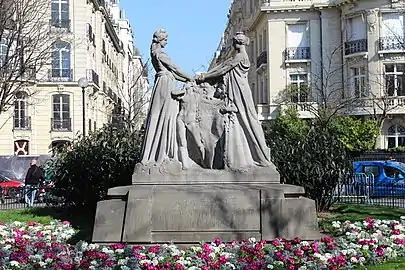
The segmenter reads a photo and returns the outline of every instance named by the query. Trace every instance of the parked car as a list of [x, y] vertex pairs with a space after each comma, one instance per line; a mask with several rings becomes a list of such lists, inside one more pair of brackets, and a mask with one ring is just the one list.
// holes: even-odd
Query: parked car
[[12, 196], [13, 191], [16, 190], [20, 189], [24, 186], [23, 185], [20, 181], [11, 179], [1, 174], [0, 175], [0, 186], [3, 192], [3, 195], [6, 196]]
[[370, 197], [405, 196], [405, 163], [403, 163], [391, 160], [385, 161], [360, 161], [354, 162], [354, 172], [356, 177], [353, 178], [353, 184], [357, 185], [360, 192], [368, 194]]
[[18, 177], [17, 174], [10, 170], [6, 170], [2, 169], [0, 171], [0, 175], [4, 176], [12, 180], [22, 182], [20, 183], [24, 183], [24, 177], [25, 175]]

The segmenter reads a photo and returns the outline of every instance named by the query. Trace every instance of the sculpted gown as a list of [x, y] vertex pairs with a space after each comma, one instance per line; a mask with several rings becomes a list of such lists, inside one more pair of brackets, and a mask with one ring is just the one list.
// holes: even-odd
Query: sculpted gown
[[176, 88], [176, 82], [175, 77], [171, 71], [170, 71], [160, 59], [165, 58], [166, 62], [170, 60], [166, 54], [160, 50], [151, 54], [152, 59], [152, 63], [156, 72], [154, 88], [152, 93], [151, 102], [146, 122], [146, 132], [142, 148], [141, 161], [143, 164], [151, 162], [161, 163], [164, 159], [177, 159], [177, 153], [178, 149], [176, 137], [176, 118], [179, 110], [178, 106], [178, 102], [171, 97], [171, 91]]
[[270, 158], [270, 151], [266, 144], [263, 130], [258, 118], [247, 77], [250, 63], [247, 55], [239, 54], [233, 58], [229, 64], [232, 68], [225, 74], [224, 79], [228, 95], [229, 103], [235, 105], [238, 110], [233, 121], [230, 122], [226, 150], [227, 163], [230, 168], [243, 168], [253, 166], [261, 166], [266, 167], [271, 165]]

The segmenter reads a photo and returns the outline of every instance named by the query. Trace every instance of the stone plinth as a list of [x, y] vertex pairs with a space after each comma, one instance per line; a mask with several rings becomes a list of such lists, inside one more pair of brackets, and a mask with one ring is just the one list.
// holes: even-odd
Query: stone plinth
[[[110, 243], [119, 242], [144, 244], [157, 242], [194, 243], [202, 241], [212, 241], [214, 237], [219, 237], [225, 241], [254, 237], [258, 239], [271, 240], [277, 237], [283, 237], [289, 239], [297, 237], [307, 240], [319, 239], [320, 235], [318, 231], [317, 219], [314, 201], [303, 197], [305, 190], [301, 187], [276, 183], [277, 179], [265, 178], [277, 174], [270, 168], [260, 168], [252, 172], [229, 172], [212, 170], [182, 173], [176, 177], [170, 177], [170, 174], [160, 179], [155, 175], [153, 184], [145, 174], [138, 174], [133, 177], [138, 181], [131, 186], [113, 188], [108, 191], [109, 199], [98, 203], [92, 242], [101, 243]], [[242, 175], [248, 177], [243, 180]]]

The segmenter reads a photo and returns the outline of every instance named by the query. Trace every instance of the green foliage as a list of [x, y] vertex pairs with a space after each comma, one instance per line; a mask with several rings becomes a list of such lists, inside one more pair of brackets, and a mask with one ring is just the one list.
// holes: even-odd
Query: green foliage
[[380, 130], [375, 120], [366, 120], [356, 119], [352, 117], [344, 116], [334, 118], [331, 122], [334, 128], [336, 129], [339, 139], [343, 144], [349, 151], [368, 151], [373, 149], [375, 144], [376, 139], [379, 134]]
[[[309, 127], [305, 120], [300, 119], [296, 110], [292, 108], [288, 108], [282, 112], [278, 118], [268, 127], [265, 129], [270, 130], [266, 134], [266, 143], [270, 146], [272, 153], [272, 158], [280, 174], [281, 180], [284, 182], [290, 182], [294, 181], [290, 177], [290, 168], [295, 167], [292, 160], [286, 157], [293, 155], [292, 154], [295, 150], [305, 139], [309, 131]], [[286, 158], [280, 159], [283, 154], [284, 152]], [[280, 158], [274, 158], [279, 156]]]
[[134, 167], [138, 160], [141, 143], [141, 135], [125, 127], [118, 128], [111, 125], [106, 125], [100, 130], [92, 133], [84, 137], [80, 137], [72, 143], [72, 149], [66, 148], [59, 152], [52, 164], [53, 176], [55, 180], [55, 195], [63, 197], [70, 207], [82, 207], [91, 208], [95, 206], [97, 202], [105, 197], [108, 189], [112, 187], [131, 184], [131, 179]]
[[311, 125], [299, 118], [296, 112], [288, 110], [282, 115], [276, 119], [270, 130], [267, 137], [272, 153], [272, 160], [280, 173], [281, 178], [285, 183], [303, 186], [307, 193], [308, 197], [315, 200], [318, 211], [327, 210], [334, 203], [333, 192], [338, 182], [342, 177], [343, 173], [350, 168], [350, 164], [345, 147], [338, 138], [338, 135], [334, 126], [321, 121], [315, 121]]
[[394, 152], [405, 152], [405, 146], [397, 146], [399, 147], [390, 148], [389, 151]]

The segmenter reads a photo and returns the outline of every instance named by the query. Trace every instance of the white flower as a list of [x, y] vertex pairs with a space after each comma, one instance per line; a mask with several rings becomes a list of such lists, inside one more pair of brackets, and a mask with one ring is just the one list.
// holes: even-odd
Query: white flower
[[336, 228], [340, 228], [341, 226], [341, 222], [339, 221], [333, 221], [332, 223], [332, 227]]
[[10, 265], [13, 267], [19, 267], [19, 262], [18, 262], [14, 260], [12, 261], [10, 261]]
[[275, 267], [271, 264], [270, 264], [268, 265], [267, 266], [268, 269], [273, 269]]
[[350, 259], [352, 263], [357, 263], [358, 261], [359, 260], [355, 257], [353, 257]]
[[119, 259], [117, 263], [119, 265], [123, 265], [127, 264], [127, 259]]
[[235, 265], [231, 264], [233, 263], [227, 262], [225, 263], [226, 269], [236, 269]]
[[250, 239], [249, 237], [249, 242], [252, 243], [256, 243], [256, 238], [252, 237]]

